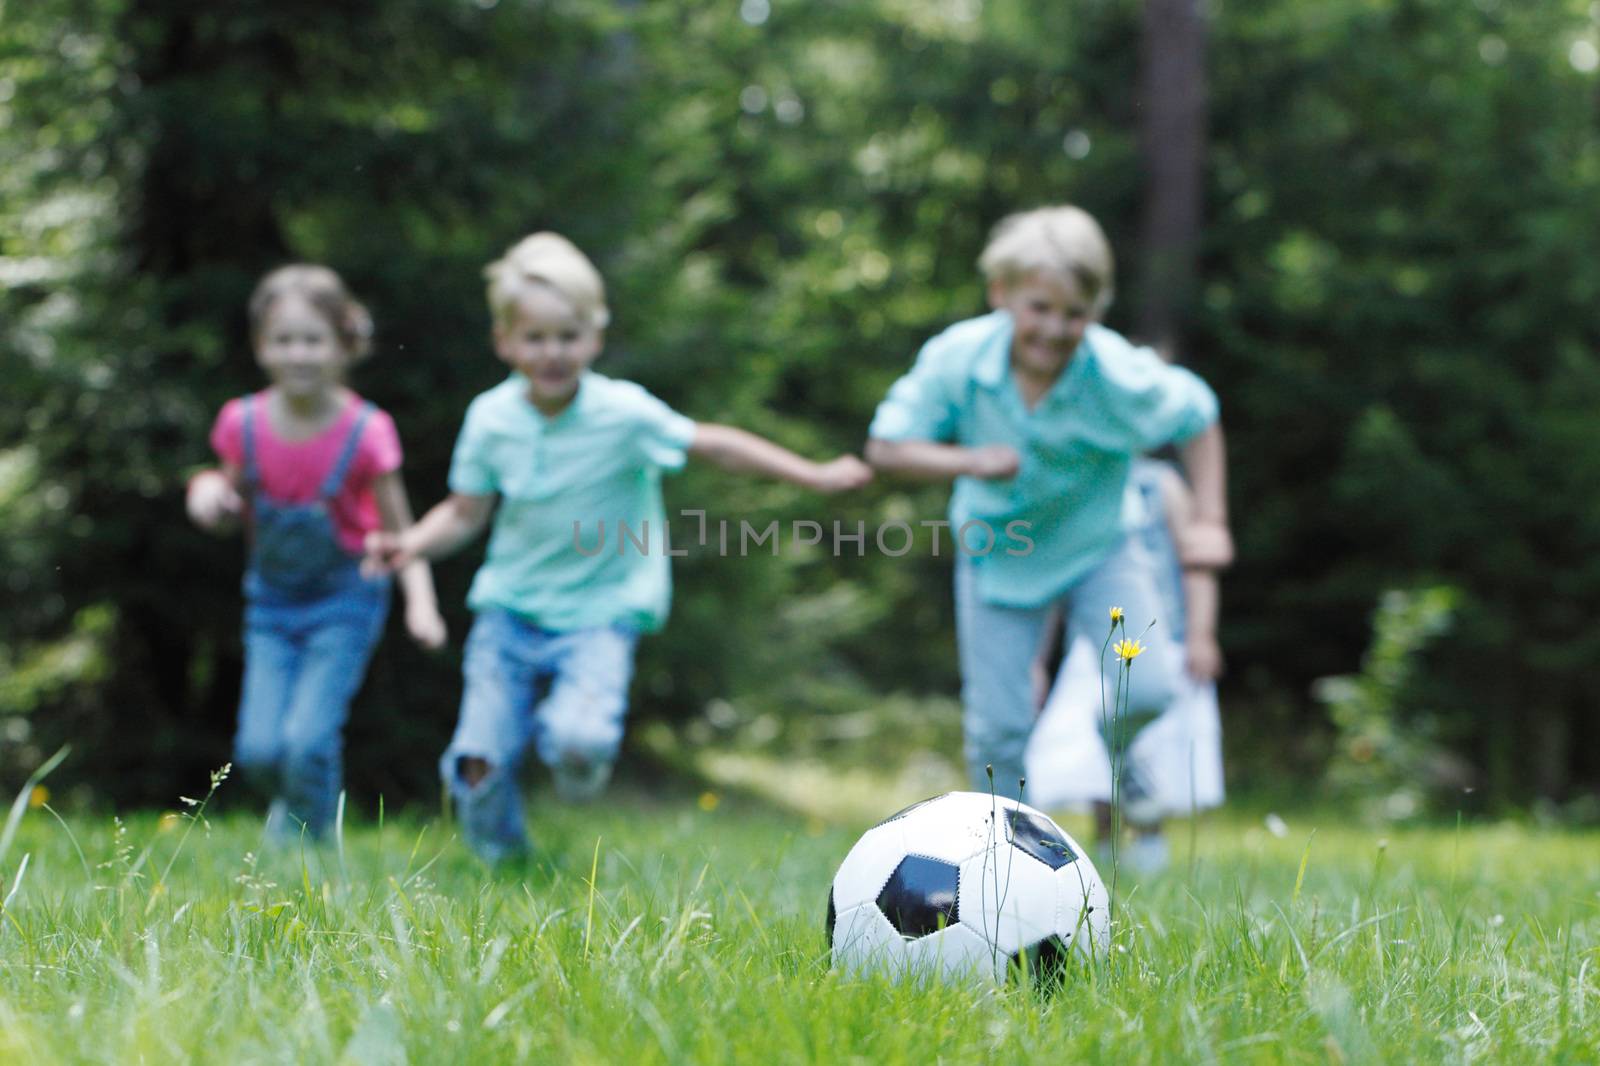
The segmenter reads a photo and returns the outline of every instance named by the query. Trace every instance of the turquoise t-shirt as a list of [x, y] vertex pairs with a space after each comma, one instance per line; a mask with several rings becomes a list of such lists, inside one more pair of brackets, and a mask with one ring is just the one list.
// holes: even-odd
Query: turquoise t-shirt
[[586, 371], [570, 406], [548, 419], [528, 401], [528, 381], [519, 373], [475, 398], [469, 407], [453, 455], [448, 484], [454, 493], [501, 496], [485, 559], [471, 586], [467, 602], [474, 609], [505, 607], [550, 630], [565, 631], [624, 622], [648, 632], [660, 628], [669, 611], [671, 583], [660, 472], [682, 468], [695, 435], [695, 423], [635, 384]]
[[[1212, 390], [1192, 372], [1166, 363], [1151, 349], [1135, 346], [1113, 330], [1093, 324], [1058, 380], [1029, 412], [1010, 375], [1011, 315], [998, 311], [951, 326], [924, 344], [912, 369], [895, 383], [877, 409], [868, 435], [885, 440], [925, 439], [969, 446], [1008, 444], [1022, 456], [1018, 475], [1006, 481], [957, 478], [948, 510], [953, 532], [970, 522], [982, 522], [996, 538], [990, 552], [970, 555], [981, 598], [998, 606], [1037, 607], [1055, 600], [1105, 557], [1124, 535], [1121, 506], [1132, 455], [1198, 434], [1218, 418], [1218, 402]], [[983, 552], [987, 534], [980, 526], [966, 538], [973, 553]], [[1029, 523], [1023, 536], [1008, 537], [1005, 530], [1014, 522]]]

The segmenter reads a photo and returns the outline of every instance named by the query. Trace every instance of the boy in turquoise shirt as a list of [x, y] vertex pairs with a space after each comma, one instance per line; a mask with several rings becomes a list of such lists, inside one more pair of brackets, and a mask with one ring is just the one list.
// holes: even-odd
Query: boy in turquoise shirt
[[[457, 803], [465, 839], [490, 862], [511, 856], [527, 846], [515, 774], [529, 744], [553, 773], [559, 794], [568, 799], [591, 799], [606, 785], [620, 743], [637, 637], [660, 628], [669, 610], [670, 574], [660, 477], [696, 455], [729, 470], [764, 473], [826, 494], [859, 487], [871, 480], [871, 469], [852, 455], [817, 464], [742, 429], [691, 421], [639, 386], [591, 372], [609, 318], [601, 277], [581, 251], [557, 234], [538, 233], [523, 240], [487, 269], [496, 354], [513, 369], [512, 377], [470, 403], [448, 474], [451, 494], [403, 534], [373, 534], [367, 547], [376, 567], [393, 570], [416, 558], [439, 558], [461, 548], [494, 519], [487, 555], [471, 586], [468, 603], [477, 615], [465, 648], [463, 702], [454, 738], [441, 759], [441, 772]], [[602, 542], [603, 530], [616, 531], [613, 543]]]
[[[957, 556], [955, 582], [967, 765], [974, 787], [988, 789], [987, 767], [993, 765], [995, 788], [1013, 797], [1020, 793], [1024, 750], [1035, 720], [1029, 669], [1052, 605], [1064, 606], [1069, 634], [1092, 633], [1103, 642], [1112, 606], [1122, 606], [1136, 632], [1157, 615], [1159, 599], [1139, 544], [1122, 526], [1121, 503], [1133, 455], [1177, 441], [1197, 500], [1196, 522], [1180, 551], [1186, 565], [1225, 566], [1233, 552], [1226, 516], [1224, 445], [1215, 395], [1198, 377], [1097, 323], [1112, 300], [1112, 256], [1100, 227], [1081, 209], [1058, 205], [1003, 219], [980, 259], [993, 313], [956, 324], [926, 343], [909, 373], [894, 383], [872, 421], [866, 457], [878, 471], [955, 482], [950, 504], [951, 529], [983, 528]], [[1130, 677], [1129, 710], [1159, 709], [1169, 703], [1182, 671], [1182, 655], [1158, 624]]]

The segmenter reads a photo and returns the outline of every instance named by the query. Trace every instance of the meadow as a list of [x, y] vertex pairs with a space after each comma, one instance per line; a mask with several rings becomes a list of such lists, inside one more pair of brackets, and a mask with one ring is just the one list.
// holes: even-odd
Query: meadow
[[749, 795], [670, 787], [626, 789], [594, 808], [561, 807], [534, 795], [539, 856], [519, 868], [486, 872], [439, 818], [351, 816], [325, 845], [262, 847], [258, 820], [241, 811], [193, 818], [194, 810], [58, 817], [47, 805], [27, 811], [0, 857], [0, 1062], [763, 1062], [1594, 1062], [1600, 1052], [1600, 835], [1511, 822], [1374, 830], [1349, 824], [1335, 811], [1278, 815], [1233, 810], [1176, 833], [1174, 868], [1143, 880], [1120, 869], [1112, 955], [1061, 989], [947, 987], [844, 979], [830, 971], [822, 923], [834, 867], [876, 813], [830, 822]]

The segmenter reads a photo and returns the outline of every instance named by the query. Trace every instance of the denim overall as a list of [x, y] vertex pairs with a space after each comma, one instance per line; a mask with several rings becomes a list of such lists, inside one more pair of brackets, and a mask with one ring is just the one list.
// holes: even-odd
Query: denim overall
[[258, 775], [278, 793], [268, 823], [272, 830], [297, 836], [302, 822], [310, 834], [318, 835], [332, 822], [342, 781], [342, 728], [388, 614], [389, 582], [363, 578], [357, 561], [339, 545], [330, 505], [346, 480], [373, 405], [364, 404], [315, 501], [295, 505], [275, 501], [264, 492], [256, 455], [255, 397], [243, 399], [243, 483], [251, 501], [253, 536], [245, 580], [245, 669], [234, 758], [241, 770]]

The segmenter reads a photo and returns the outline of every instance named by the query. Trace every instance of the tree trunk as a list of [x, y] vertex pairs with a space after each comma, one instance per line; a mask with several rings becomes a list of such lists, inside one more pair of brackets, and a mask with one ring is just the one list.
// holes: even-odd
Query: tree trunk
[[1205, 59], [1206, 29], [1200, 0], [1145, 0], [1140, 57], [1141, 149], [1146, 168], [1146, 191], [1142, 224], [1141, 301], [1137, 327], [1141, 340], [1181, 356], [1184, 324], [1194, 292], [1201, 216], [1206, 107]]

